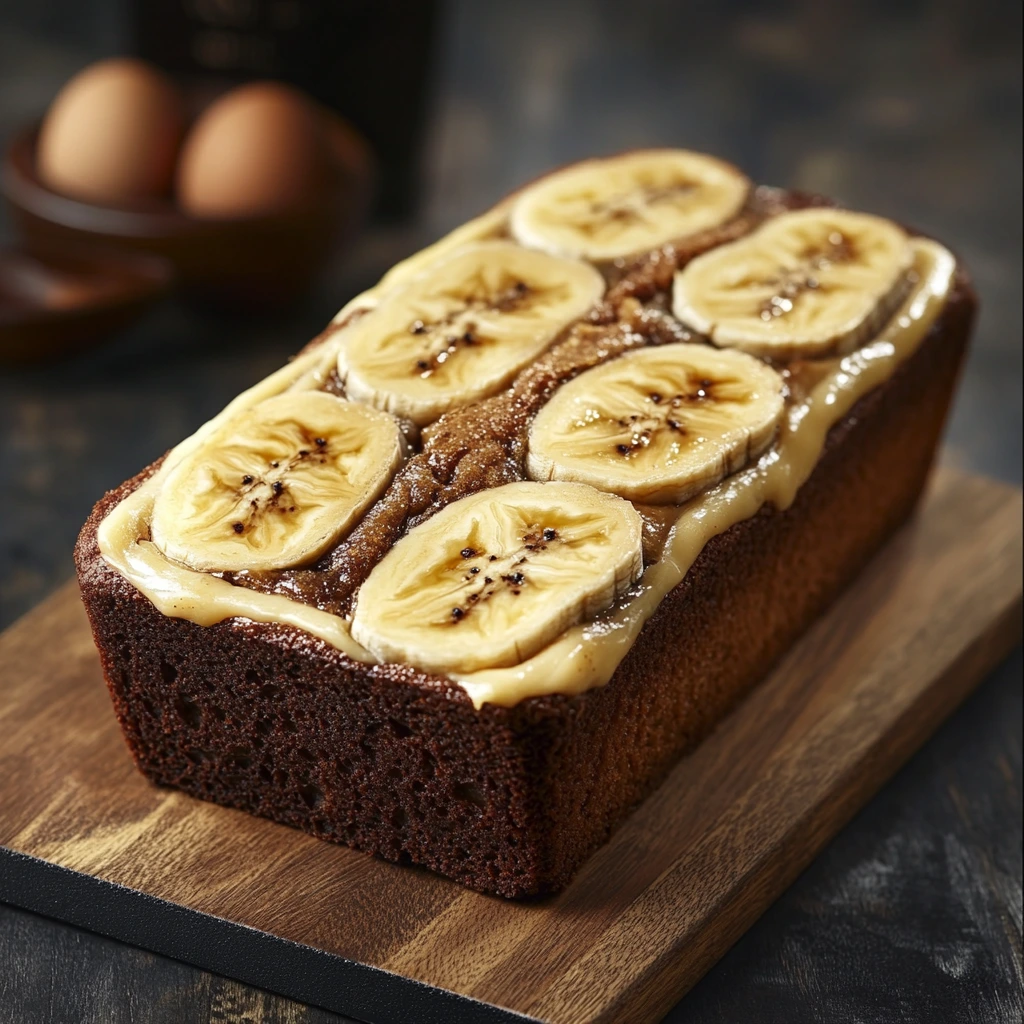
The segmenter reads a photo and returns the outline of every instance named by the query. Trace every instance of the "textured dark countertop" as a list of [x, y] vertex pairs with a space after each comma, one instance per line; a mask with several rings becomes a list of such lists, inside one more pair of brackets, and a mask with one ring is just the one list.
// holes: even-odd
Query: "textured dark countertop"
[[[974, 271], [984, 309], [949, 431], [947, 459], [1017, 483], [1021, 476], [1021, 31], [1019, 3], [795, 3], [780, 13], [756, 4], [687, 5], [656, 1], [449, 3], [438, 53], [439, 87], [426, 163], [426, 202], [414, 227], [370, 232], [300, 308], [275, 321], [223, 321], [170, 303], [109, 345], [73, 361], [0, 374], [0, 625], [6, 626], [70, 575], [73, 539], [97, 496], [145, 465], [303, 344], [347, 298], [398, 258], [484, 207], [508, 189], [554, 164], [590, 154], [648, 144], [687, 145], [730, 157], [759, 180], [818, 190], [931, 231], [954, 246]], [[669, 1016], [670, 1022], [1020, 1021], [1022, 1012], [1021, 774], [1022, 660], [1019, 650], [949, 721]], [[0, 1021], [327, 1021], [341, 1018], [9, 907], [0, 906]], [[117, 5], [0, 1], [0, 139], [43, 108], [64, 78], [90, 59], [118, 51]]]

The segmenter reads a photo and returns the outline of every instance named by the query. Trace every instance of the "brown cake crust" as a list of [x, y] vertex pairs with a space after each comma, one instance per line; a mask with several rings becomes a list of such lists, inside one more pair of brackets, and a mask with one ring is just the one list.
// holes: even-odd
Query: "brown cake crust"
[[156, 464], [99, 501], [81, 534], [75, 551], [81, 589], [118, 719], [137, 766], [154, 781], [394, 860], [422, 864], [475, 889], [514, 898], [558, 890], [629, 812], [771, 667], [912, 511], [932, 462], [971, 327], [976, 300], [962, 272], [946, 305], [918, 350], [832, 429], [816, 469], [784, 513], [769, 507], [710, 541], [681, 583], [665, 598], [608, 684], [579, 695], [532, 697], [510, 708], [487, 705], [477, 711], [459, 685], [403, 665], [366, 665], [296, 628], [232, 618], [209, 628], [165, 616], [98, 554], [97, 527], [108, 511], [156, 470]]

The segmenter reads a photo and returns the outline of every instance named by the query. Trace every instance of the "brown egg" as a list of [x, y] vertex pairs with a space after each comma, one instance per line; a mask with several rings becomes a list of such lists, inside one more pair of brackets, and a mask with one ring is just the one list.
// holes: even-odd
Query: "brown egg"
[[327, 157], [318, 109], [297, 90], [276, 83], [260, 82], [236, 88], [215, 101], [200, 117], [186, 139], [178, 166], [177, 183], [178, 201], [185, 212], [195, 217], [228, 218], [278, 213], [303, 205], [324, 188], [327, 175]]
[[49, 109], [40, 132], [36, 157], [39, 176], [49, 188], [76, 198], [112, 205], [169, 194], [173, 180], [175, 163], [185, 125], [181, 97], [170, 79], [155, 68], [135, 59], [112, 59], [87, 67], [64, 86]]

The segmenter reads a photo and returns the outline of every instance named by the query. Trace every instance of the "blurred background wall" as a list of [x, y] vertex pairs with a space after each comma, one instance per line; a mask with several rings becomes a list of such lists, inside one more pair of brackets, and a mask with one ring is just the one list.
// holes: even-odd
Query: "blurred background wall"
[[[334, 266], [311, 297], [284, 319], [247, 323], [200, 316], [171, 304], [99, 350], [70, 362], [0, 373], [0, 478], [6, 497], [0, 517], [0, 626], [10, 621], [71, 572], [70, 551], [78, 527], [98, 495], [147, 463], [304, 342], [359, 288], [371, 282], [394, 260], [487, 206], [509, 189], [564, 161], [649, 144], [707, 149], [739, 163], [757, 180], [817, 190], [934, 233], [958, 250], [975, 274], [984, 304], [975, 348], [954, 415], [949, 458], [1015, 481], [1021, 476], [1021, 6], [1018, 0], [942, 0], [786, 3], [577, 0], [450, 1], [442, 3], [429, 54], [432, 79], [420, 167], [421, 202], [406, 222], [374, 227]], [[88, 61], [129, 49], [128, 0], [0, 0], [0, 143], [25, 121], [39, 116], [62, 83]], [[387, 58], [377, 61], [364, 89], [395, 93], [396, 68]], [[358, 12], [366, 4], [337, 2], [336, 8]], [[393, 105], [419, 100], [388, 93]], [[320, 39], [330, 58], [336, 44]], [[352, 52], [349, 39], [336, 52]]]

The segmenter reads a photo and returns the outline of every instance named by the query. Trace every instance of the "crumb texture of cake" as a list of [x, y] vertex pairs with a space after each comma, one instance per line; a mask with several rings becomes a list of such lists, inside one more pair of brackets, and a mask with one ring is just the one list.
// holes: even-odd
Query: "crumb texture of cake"
[[478, 890], [517, 898], [559, 890], [628, 813], [769, 669], [913, 509], [932, 463], [977, 305], [964, 271], [945, 248], [882, 218], [836, 208], [824, 199], [759, 188], [726, 162], [686, 151], [648, 150], [583, 162], [540, 179], [401, 265], [348, 305], [307, 349], [94, 508], [75, 548], [80, 584], [116, 712], [137, 765], [152, 780], [400, 862], [422, 864]]

